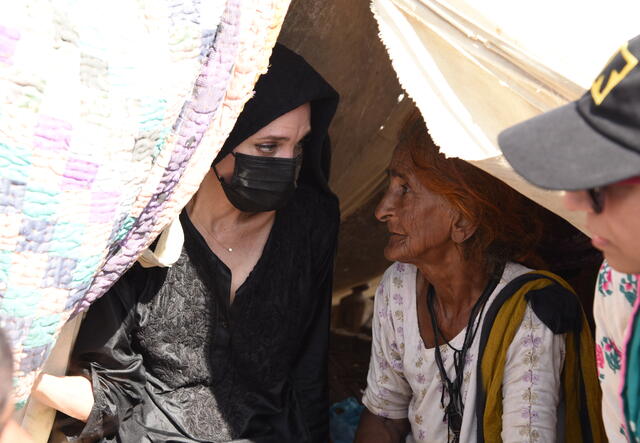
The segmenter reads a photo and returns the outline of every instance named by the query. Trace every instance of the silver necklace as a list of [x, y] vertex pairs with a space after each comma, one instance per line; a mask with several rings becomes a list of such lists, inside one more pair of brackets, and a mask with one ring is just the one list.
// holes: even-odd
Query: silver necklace
[[203, 225], [202, 226], [199, 222], [197, 226], [200, 226], [216, 243], [221, 246], [230, 253], [233, 252], [233, 248], [226, 246], [221, 242], [218, 240], [216, 236]]

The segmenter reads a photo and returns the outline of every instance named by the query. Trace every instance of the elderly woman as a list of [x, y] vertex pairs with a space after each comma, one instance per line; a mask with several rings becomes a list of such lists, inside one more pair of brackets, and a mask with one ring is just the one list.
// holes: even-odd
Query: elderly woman
[[599, 441], [603, 429], [598, 419], [598, 390], [589, 331], [577, 300], [564, 281], [550, 273], [532, 273], [519, 262], [530, 258], [540, 230], [531, 222], [531, 204], [506, 185], [460, 159], [446, 159], [429, 140], [425, 126], [417, 114], [408, 121], [389, 167], [389, 186], [376, 211], [376, 217], [387, 225], [389, 237], [384, 256], [395, 262], [385, 273], [375, 296], [372, 351], [364, 406], [356, 442], [447, 442], [504, 441], [551, 442], [566, 441]]

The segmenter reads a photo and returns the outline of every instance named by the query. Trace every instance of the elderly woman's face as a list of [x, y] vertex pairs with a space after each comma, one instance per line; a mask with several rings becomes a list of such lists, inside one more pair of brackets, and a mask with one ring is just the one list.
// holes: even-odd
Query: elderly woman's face
[[430, 262], [439, 258], [454, 245], [451, 236], [451, 229], [454, 219], [454, 211], [449, 203], [441, 196], [430, 191], [420, 180], [420, 173], [412, 159], [408, 147], [399, 146], [395, 151], [389, 167], [389, 186], [377, 208], [375, 215], [382, 222], [386, 223], [389, 234], [389, 240], [384, 252], [388, 260], [409, 263]]

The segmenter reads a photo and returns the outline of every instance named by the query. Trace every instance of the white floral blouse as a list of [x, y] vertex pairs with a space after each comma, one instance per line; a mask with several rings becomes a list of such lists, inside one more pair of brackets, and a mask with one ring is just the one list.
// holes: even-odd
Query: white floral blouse
[[[366, 407], [374, 414], [394, 419], [408, 418], [412, 431], [406, 442], [446, 442], [448, 430], [441, 404], [442, 387], [433, 349], [426, 349], [419, 333], [416, 305], [416, 266], [396, 262], [385, 273], [376, 293], [374, 314], [372, 351], [366, 389], [363, 400]], [[560, 377], [565, 351], [564, 335], [554, 335], [528, 306], [521, 326], [508, 350], [503, 383], [503, 415], [502, 438], [504, 442], [555, 442], [557, 436], [557, 411], [560, 400]], [[478, 332], [467, 356], [462, 389], [464, 406], [460, 442], [475, 442], [477, 426], [475, 412], [476, 382], [476, 368], [480, 333]], [[508, 263], [498, 285], [490, 297], [489, 304], [509, 281], [530, 270], [518, 264]], [[445, 343], [440, 349], [448, 376], [453, 379], [455, 375], [452, 358], [453, 351]], [[460, 350], [465, 335], [464, 329], [449, 344]]]
[[622, 358], [627, 330], [638, 290], [638, 275], [621, 273], [613, 270], [605, 260], [600, 269], [594, 300], [594, 317], [596, 325], [596, 359], [602, 391], [602, 413], [606, 432], [610, 443], [627, 442], [624, 420], [620, 397]]

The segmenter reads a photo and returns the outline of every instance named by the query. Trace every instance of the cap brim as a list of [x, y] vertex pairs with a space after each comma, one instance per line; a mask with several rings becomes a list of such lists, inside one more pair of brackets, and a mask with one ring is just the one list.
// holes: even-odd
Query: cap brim
[[518, 124], [502, 132], [498, 138], [499, 145], [508, 161], [516, 172], [536, 186], [548, 189], [581, 190], [613, 183], [640, 174], [640, 155], [596, 131], [590, 126], [578, 112], [575, 101], [566, 105]]

